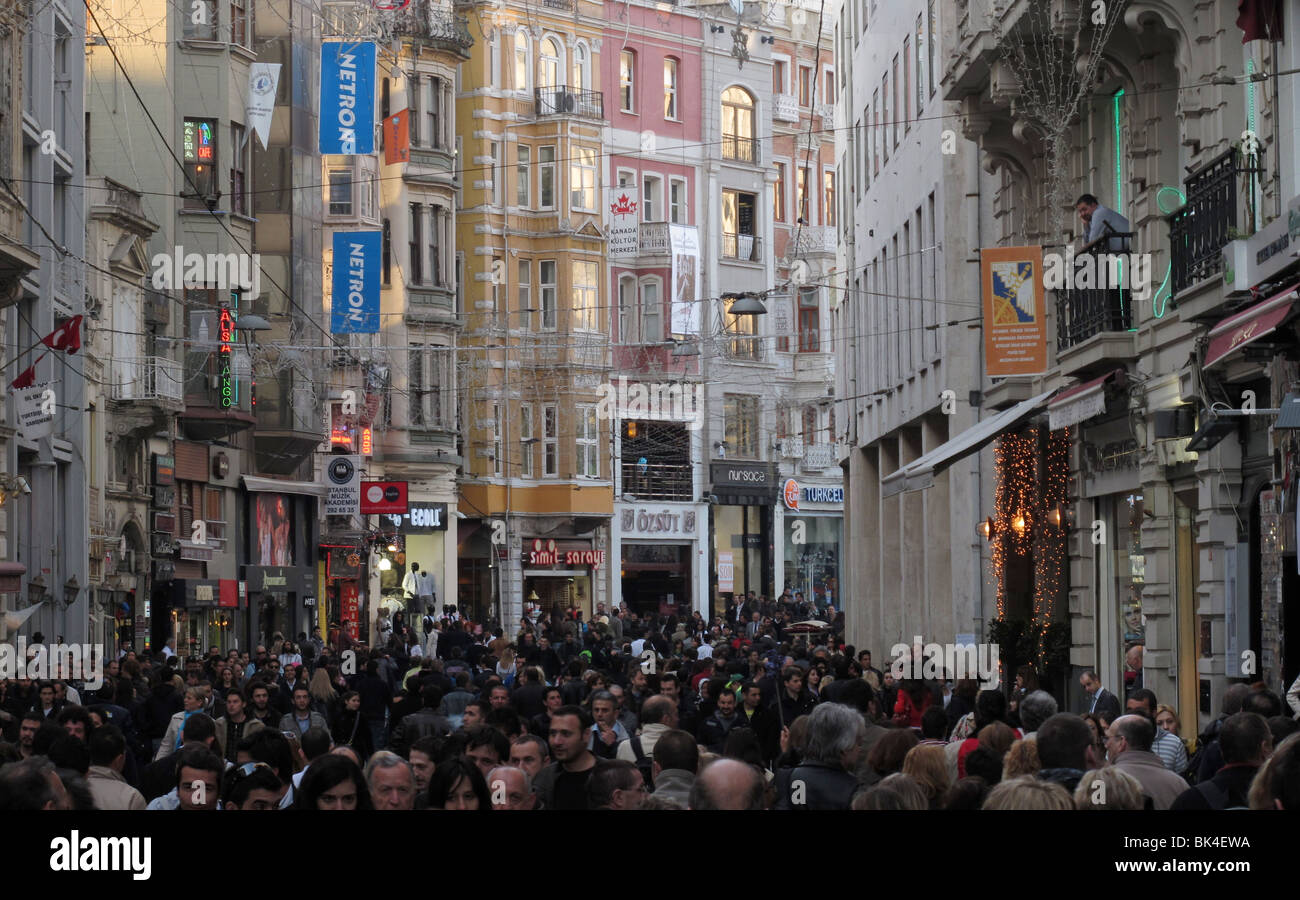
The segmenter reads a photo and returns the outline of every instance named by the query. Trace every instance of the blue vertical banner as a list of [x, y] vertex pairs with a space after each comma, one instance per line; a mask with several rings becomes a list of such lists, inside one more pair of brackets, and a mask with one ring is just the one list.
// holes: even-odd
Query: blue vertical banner
[[322, 155], [362, 155], [374, 152], [375, 95], [376, 75], [376, 45], [371, 42], [326, 42], [321, 45], [321, 62], [320, 151]]
[[380, 297], [381, 231], [336, 231], [333, 235], [332, 291], [331, 308], [331, 334], [378, 333], [380, 329]]

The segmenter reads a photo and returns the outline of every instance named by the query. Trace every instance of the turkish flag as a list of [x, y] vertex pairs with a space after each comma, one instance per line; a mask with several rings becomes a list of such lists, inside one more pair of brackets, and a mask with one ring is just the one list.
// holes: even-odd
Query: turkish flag
[[24, 371], [11, 383], [10, 388], [14, 390], [19, 390], [29, 388], [33, 386], [35, 382], [35, 375], [36, 363]]
[[1242, 44], [1255, 40], [1283, 41], [1282, 30], [1282, 10], [1280, 0], [1239, 0], [1237, 5], [1239, 14], [1235, 22], [1243, 32]]
[[54, 350], [64, 351], [74, 355], [81, 346], [80, 326], [84, 316], [77, 315], [63, 321], [55, 331], [42, 339], [42, 343]]

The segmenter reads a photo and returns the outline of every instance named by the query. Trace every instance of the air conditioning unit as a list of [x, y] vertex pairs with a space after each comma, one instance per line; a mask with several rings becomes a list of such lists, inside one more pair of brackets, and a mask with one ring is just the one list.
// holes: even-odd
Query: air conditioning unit
[[573, 113], [578, 109], [578, 98], [576, 94], [566, 91], [557, 91], [555, 95], [554, 107], [556, 112]]

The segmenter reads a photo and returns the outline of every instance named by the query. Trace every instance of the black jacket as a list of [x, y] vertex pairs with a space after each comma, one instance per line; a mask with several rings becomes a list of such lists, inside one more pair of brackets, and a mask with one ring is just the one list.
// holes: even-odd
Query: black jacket
[[405, 716], [393, 731], [390, 749], [402, 755], [406, 755], [411, 744], [426, 736], [446, 736], [451, 734], [452, 730], [450, 721], [433, 709], [424, 708]]
[[729, 727], [723, 725], [716, 712], [707, 717], [699, 728], [697, 735], [697, 743], [710, 752], [722, 754], [727, 737], [731, 730], [745, 726], [740, 714], [734, 715]]
[[544, 699], [546, 686], [530, 682], [516, 688], [511, 696], [511, 703], [522, 718], [529, 719], [542, 713], [545, 709]]
[[[858, 780], [852, 773], [822, 763], [806, 762], [801, 765], [779, 771], [776, 777], [776, 789], [777, 797], [774, 808], [784, 810], [850, 810], [852, 799], [860, 788]], [[796, 793], [795, 786], [802, 781], [802, 790]]]
[[1211, 779], [1198, 784], [1179, 796], [1171, 806], [1170, 810], [1220, 810], [1249, 806], [1248, 796], [1252, 780], [1258, 771], [1258, 766], [1234, 765], [1221, 768]]

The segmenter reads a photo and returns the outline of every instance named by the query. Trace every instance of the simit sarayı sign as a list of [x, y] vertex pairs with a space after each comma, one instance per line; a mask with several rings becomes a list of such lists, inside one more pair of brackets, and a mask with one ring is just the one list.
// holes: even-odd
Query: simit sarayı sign
[[331, 302], [331, 334], [363, 333], [374, 334], [380, 331], [380, 293], [381, 231], [350, 231], [333, 233], [332, 297]]
[[376, 47], [372, 42], [326, 42], [321, 45], [321, 68], [320, 151], [322, 155], [364, 155], [374, 152]]

